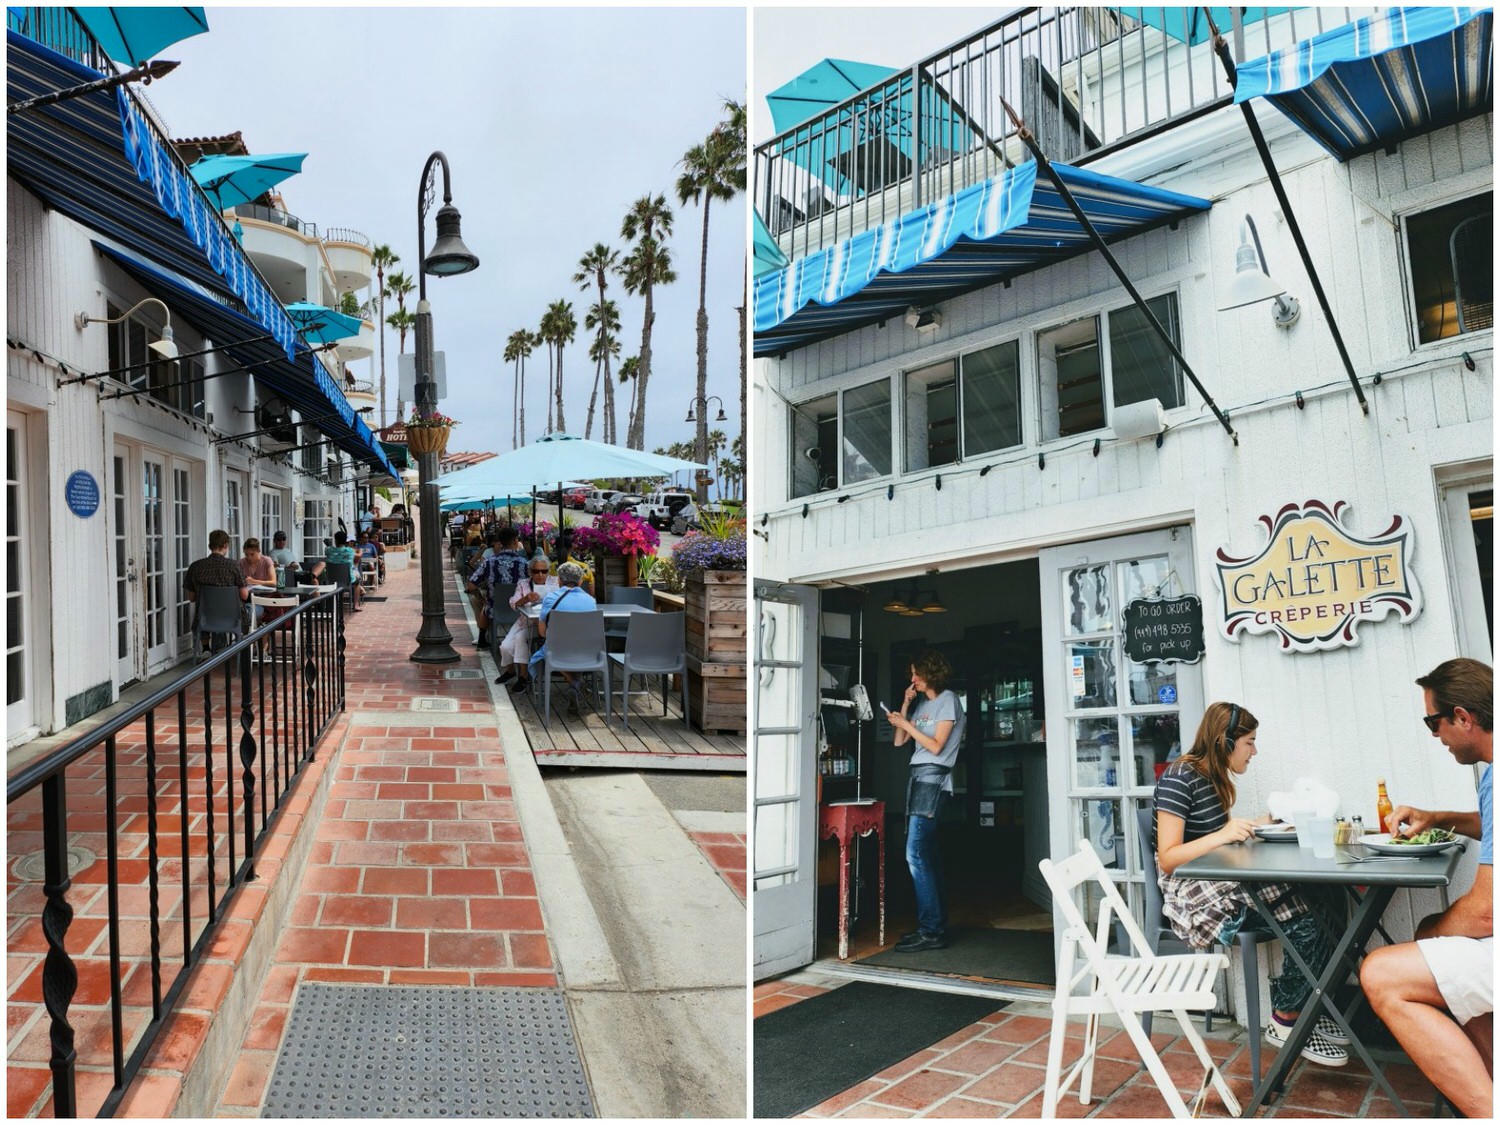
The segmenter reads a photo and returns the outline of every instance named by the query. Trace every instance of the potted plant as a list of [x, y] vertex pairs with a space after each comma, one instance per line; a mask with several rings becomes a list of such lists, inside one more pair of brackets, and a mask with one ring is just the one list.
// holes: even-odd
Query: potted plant
[[683, 584], [690, 703], [693, 718], [702, 730], [725, 730], [744, 733], [746, 727], [747, 622], [746, 579], [747, 552], [745, 520], [712, 513], [702, 513], [699, 530], [688, 533], [674, 548], [672, 563]]
[[604, 513], [596, 517], [592, 526], [579, 527], [572, 535], [573, 550], [581, 556], [593, 556], [596, 581], [595, 597], [606, 600], [610, 586], [636, 586], [639, 580], [639, 563], [644, 558], [652, 558], [659, 545], [659, 534], [647, 522], [629, 513]]
[[407, 448], [412, 452], [421, 455], [429, 453], [441, 453], [445, 450], [452, 427], [459, 424], [457, 420], [440, 413], [435, 412], [427, 417], [413, 417], [405, 422]]

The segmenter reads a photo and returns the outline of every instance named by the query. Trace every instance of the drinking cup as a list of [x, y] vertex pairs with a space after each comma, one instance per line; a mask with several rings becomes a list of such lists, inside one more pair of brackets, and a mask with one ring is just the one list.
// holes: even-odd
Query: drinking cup
[[1307, 840], [1315, 858], [1333, 858], [1335, 854], [1334, 845], [1334, 818], [1327, 816], [1305, 816], [1298, 827], [1299, 841]]

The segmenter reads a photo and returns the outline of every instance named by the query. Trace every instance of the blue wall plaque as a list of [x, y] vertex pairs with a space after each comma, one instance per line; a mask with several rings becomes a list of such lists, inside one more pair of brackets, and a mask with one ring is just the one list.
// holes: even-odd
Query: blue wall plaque
[[69, 475], [65, 484], [65, 498], [71, 512], [81, 518], [88, 518], [96, 512], [100, 503], [100, 490], [97, 480], [88, 471], [78, 470]]

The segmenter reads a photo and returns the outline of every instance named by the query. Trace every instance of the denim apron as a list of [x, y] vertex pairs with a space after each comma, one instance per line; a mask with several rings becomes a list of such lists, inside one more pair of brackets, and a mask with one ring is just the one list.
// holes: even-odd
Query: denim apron
[[906, 797], [906, 810], [908, 814], [930, 818], [937, 816], [947, 777], [951, 772], [951, 767], [926, 763], [919, 763], [911, 767]]

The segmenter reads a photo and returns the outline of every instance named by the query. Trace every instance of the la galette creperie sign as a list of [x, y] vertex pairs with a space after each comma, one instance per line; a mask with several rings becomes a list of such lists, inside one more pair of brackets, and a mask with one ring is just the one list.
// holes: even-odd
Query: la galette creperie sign
[[1414, 620], [1422, 608], [1419, 587], [1410, 566], [1412, 547], [1410, 522], [1396, 514], [1385, 531], [1369, 539], [1353, 533], [1341, 523], [1347, 504], [1310, 500], [1300, 505], [1288, 504], [1274, 514], [1259, 517], [1269, 536], [1264, 548], [1251, 559], [1236, 558], [1220, 547], [1216, 564], [1222, 604], [1220, 627], [1225, 638], [1237, 642], [1246, 633], [1276, 633], [1283, 651], [1310, 652], [1357, 644], [1357, 624], [1396, 612], [1402, 624]]

